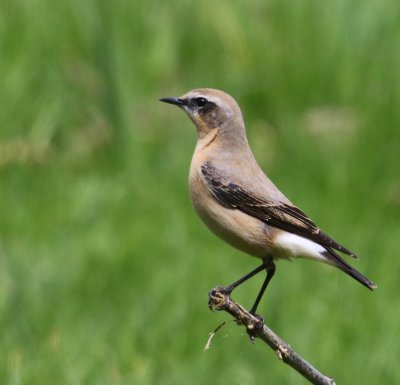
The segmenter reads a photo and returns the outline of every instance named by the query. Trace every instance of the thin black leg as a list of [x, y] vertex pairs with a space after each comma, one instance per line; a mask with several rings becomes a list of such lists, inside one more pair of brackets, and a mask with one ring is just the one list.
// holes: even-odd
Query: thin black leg
[[258, 273], [267, 268], [267, 266], [264, 261], [262, 264], [255, 269], [250, 272], [241, 278], [234, 282], [230, 285], [225, 287], [224, 288], [225, 293], [229, 294], [237, 287]]
[[261, 299], [264, 293], [276, 270], [276, 266], [272, 259], [272, 258], [265, 260], [264, 265], [265, 270], [266, 268], [267, 274], [267, 275], [260, 290], [254, 303], [250, 311], [250, 313], [254, 315], [255, 314]]

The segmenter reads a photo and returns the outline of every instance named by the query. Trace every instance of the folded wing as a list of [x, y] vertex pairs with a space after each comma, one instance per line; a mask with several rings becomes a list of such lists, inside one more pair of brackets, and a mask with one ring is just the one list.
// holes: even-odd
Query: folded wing
[[211, 163], [207, 162], [202, 165], [201, 170], [203, 176], [207, 182], [211, 192], [215, 199], [221, 204], [230, 209], [237, 209], [270, 225], [311, 240], [329, 249], [333, 249], [339, 251], [352, 257], [357, 258], [355, 254], [335, 241], [322, 231], [306, 214], [296, 207], [283, 202], [277, 202], [271, 201], [264, 197], [260, 197], [232, 182], [228, 182], [228, 178]]

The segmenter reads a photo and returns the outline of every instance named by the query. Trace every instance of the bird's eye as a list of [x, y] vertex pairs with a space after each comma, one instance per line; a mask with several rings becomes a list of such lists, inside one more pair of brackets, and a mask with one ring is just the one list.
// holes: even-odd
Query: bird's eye
[[207, 99], [206, 99], [202, 97], [199, 97], [195, 99], [196, 106], [200, 107], [204, 107], [207, 103], [208, 102]]

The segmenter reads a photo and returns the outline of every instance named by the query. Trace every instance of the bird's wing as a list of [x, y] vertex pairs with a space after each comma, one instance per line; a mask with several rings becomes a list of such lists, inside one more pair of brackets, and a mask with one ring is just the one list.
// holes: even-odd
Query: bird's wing
[[237, 184], [230, 182], [226, 175], [215, 167], [211, 162], [205, 162], [201, 168], [201, 172], [210, 189], [213, 196], [220, 204], [230, 209], [236, 209], [275, 227], [303, 237], [313, 241], [329, 249], [331, 248], [353, 257], [357, 258], [355, 254], [335, 241], [322, 231], [308, 216], [295, 206], [282, 202], [278, 202], [262, 198], [249, 191]]

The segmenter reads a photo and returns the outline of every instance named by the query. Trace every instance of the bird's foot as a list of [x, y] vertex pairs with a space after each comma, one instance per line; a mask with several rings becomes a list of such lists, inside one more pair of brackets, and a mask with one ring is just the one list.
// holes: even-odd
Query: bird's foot
[[208, 294], [209, 296], [208, 307], [209, 305], [210, 310], [214, 311], [215, 310], [224, 310], [229, 302], [230, 300], [230, 295], [232, 291], [232, 290], [229, 286], [227, 287], [217, 287], [210, 290]]
[[264, 318], [260, 315], [250, 312], [250, 313], [254, 319], [254, 322], [248, 325], [246, 329], [249, 338], [252, 343], [255, 343], [255, 339], [256, 339], [258, 331], [262, 329], [264, 325]]
[[253, 312], [250, 312], [251, 315], [258, 320], [257, 324], [257, 328], [261, 328], [264, 324], [264, 317]]

